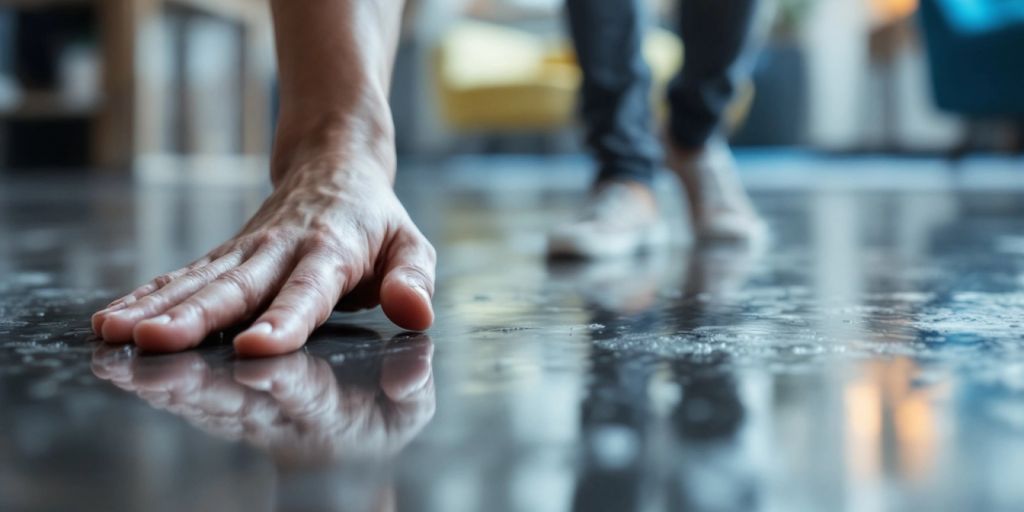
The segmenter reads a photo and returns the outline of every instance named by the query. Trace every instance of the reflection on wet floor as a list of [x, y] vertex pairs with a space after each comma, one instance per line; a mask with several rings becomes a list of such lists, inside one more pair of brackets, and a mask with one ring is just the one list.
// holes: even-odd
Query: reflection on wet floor
[[[220, 438], [245, 441], [270, 452], [281, 465], [303, 467], [324, 465], [341, 458], [373, 460], [394, 455], [429, 419], [434, 413], [434, 393], [430, 365], [432, 343], [425, 334], [402, 340], [401, 335], [371, 357], [348, 360], [335, 357], [340, 362], [332, 368], [327, 359], [302, 350], [285, 357], [256, 360], [234, 360], [221, 365], [205, 361], [201, 352], [142, 357], [131, 347], [98, 347], [91, 363], [95, 375], [139, 396], [152, 406], [181, 416], [198, 428]], [[347, 339], [363, 336], [376, 346], [385, 344], [375, 332], [329, 326], [317, 335]]]
[[427, 336], [403, 335], [375, 311], [335, 316], [301, 353], [260, 361], [235, 360], [225, 332], [198, 351], [160, 357], [94, 343], [89, 335], [88, 312], [136, 282], [177, 265], [228, 236], [263, 196], [260, 184], [246, 178], [199, 182], [176, 174], [146, 175], [136, 185], [99, 181], [18, 179], [0, 183], [0, 377], [0, 510], [529, 510], [1021, 510], [1024, 491], [1016, 482], [1017, 460], [1024, 460], [1024, 357], [1024, 187], [993, 172], [953, 174], [939, 163], [913, 165], [914, 182], [899, 179], [900, 161], [875, 161], [894, 178], [867, 186], [844, 161], [821, 160], [821, 177], [749, 164], [756, 200], [774, 230], [767, 247], [684, 245], [629, 260], [589, 263], [544, 261], [542, 230], [574, 205], [573, 178], [541, 179], [540, 172], [582, 177], [571, 163], [428, 167], [405, 173], [400, 192], [440, 252], [438, 322]]
[[[324, 351], [331, 345], [317, 342], [309, 349], [282, 357], [257, 360], [232, 360], [227, 351], [212, 353], [195, 352], [143, 357], [130, 347], [97, 347], [91, 365], [96, 376], [136, 395], [156, 409], [170, 412], [202, 431], [220, 439], [243, 442], [268, 453], [278, 471], [279, 484], [287, 488], [295, 474], [297, 485], [302, 488], [304, 475], [337, 465], [359, 468], [359, 473], [384, 475], [380, 467], [404, 447], [435, 414], [435, 394], [430, 366], [433, 344], [427, 335], [399, 335], [386, 343], [375, 331], [332, 325], [318, 332], [317, 339], [339, 339], [364, 344], [369, 350], [362, 357], [344, 358], [344, 351]], [[386, 509], [385, 504], [395, 498], [387, 481], [368, 481], [374, 485], [339, 497], [347, 504], [363, 501], [371, 509]], [[301, 507], [308, 510], [337, 509], [336, 497], [322, 491], [305, 494]]]

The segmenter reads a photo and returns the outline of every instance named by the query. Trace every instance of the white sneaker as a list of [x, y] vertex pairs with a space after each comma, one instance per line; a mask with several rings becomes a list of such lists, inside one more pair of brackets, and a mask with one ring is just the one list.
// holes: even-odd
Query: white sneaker
[[702, 151], [692, 155], [684, 155], [676, 150], [669, 150], [668, 166], [680, 177], [688, 197], [695, 238], [708, 241], [760, 242], [768, 235], [767, 227], [755, 210], [738, 175], [736, 163], [727, 144], [719, 139], [712, 139]]
[[610, 182], [601, 186], [588, 201], [580, 215], [573, 221], [555, 228], [548, 234], [548, 254], [553, 257], [602, 258], [632, 255], [654, 246], [663, 244], [667, 239], [667, 229], [660, 217], [651, 192], [645, 191], [642, 185], [619, 182]]

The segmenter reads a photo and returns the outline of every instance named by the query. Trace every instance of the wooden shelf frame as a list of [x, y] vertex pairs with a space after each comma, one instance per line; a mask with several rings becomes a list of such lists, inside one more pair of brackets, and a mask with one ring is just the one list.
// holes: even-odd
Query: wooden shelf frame
[[[98, 23], [98, 43], [102, 62], [100, 103], [87, 109], [66, 109], [65, 115], [92, 115], [94, 122], [92, 149], [92, 164], [100, 169], [123, 170], [130, 168], [139, 156], [160, 152], [161, 131], [157, 109], [166, 98], [161, 97], [162, 84], [146, 68], [146, 54], [152, 51], [159, 18], [169, 8], [182, 8], [223, 19], [241, 28], [242, 38], [241, 70], [242, 76], [242, 149], [244, 154], [266, 154], [269, 150], [270, 133], [271, 71], [265, 63], [267, 54], [272, 53], [272, 39], [267, 0], [5, 0], [3, 8], [32, 9], [72, 6], [90, 6], [96, 10]], [[0, 116], [7, 118], [60, 115], [61, 104], [46, 94], [28, 93], [23, 104], [0, 112]]]
[[[190, 8], [201, 12], [222, 17], [233, 20], [248, 20], [259, 16], [261, 11], [267, 8], [265, 2], [257, 0], [164, 0], [164, 3]], [[0, 7], [19, 9], [38, 9], [71, 6], [91, 6], [100, 7], [111, 0], [5, 0]]]
[[0, 106], [0, 119], [47, 119], [77, 117], [91, 117], [99, 113], [100, 105], [94, 102], [83, 104], [69, 103], [56, 93], [49, 92], [26, 91], [21, 93], [16, 104]]

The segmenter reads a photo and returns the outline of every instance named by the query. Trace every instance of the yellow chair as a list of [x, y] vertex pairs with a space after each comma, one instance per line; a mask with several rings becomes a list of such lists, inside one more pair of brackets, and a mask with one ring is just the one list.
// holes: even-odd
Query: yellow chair
[[[433, 64], [441, 116], [446, 123], [457, 132], [476, 133], [556, 132], [574, 123], [580, 74], [571, 46], [564, 42], [552, 44], [528, 32], [489, 23], [466, 21], [457, 24], [443, 36], [436, 52]], [[683, 60], [683, 46], [674, 34], [661, 28], [650, 31], [645, 41], [644, 54], [653, 74], [652, 101], [658, 115], [663, 118], [666, 111], [664, 92], [669, 81], [679, 70]], [[752, 88], [747, 86], [737, 103], [740, 108], [731, 110], [729, 125], [736, 124], [744, 116], [752, 97]]]

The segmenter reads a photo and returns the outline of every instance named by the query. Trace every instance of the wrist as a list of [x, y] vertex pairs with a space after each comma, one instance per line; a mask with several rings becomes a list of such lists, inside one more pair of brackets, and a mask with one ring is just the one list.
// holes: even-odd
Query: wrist
[[[338, 109], [282, 108], [276, 132], [271, 163], [271, 180], [276, 189], [291, 173], [322, 172], [347, 173], [356, 171], [383, 174], [389, 183], [393, 183], [396, 165], [394, 130], [389, 108], [386, 101], [365, 101], [348, 108]], [[309, 165], [318, 162], [325, 165]]]

